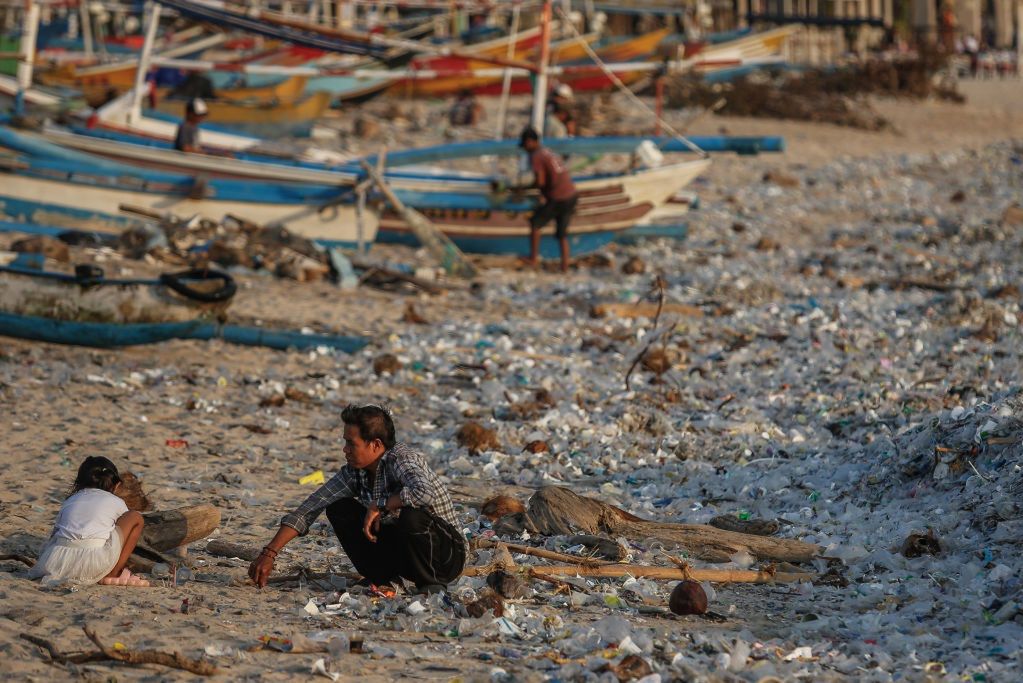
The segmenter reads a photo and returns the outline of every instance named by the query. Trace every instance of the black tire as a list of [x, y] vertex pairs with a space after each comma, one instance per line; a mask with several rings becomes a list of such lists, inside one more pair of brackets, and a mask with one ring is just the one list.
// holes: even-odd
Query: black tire
[[[206, 303], [216, 303], [226, 301], [232, 298], [237, 290], [237, 286], [232, 276], [221, 271], [206, 269], [191, 269], [177, 273], [165, 273], [160, 275], [160, 281], [175, 292], [187, 298]], [[216, 290], [208, 292], [199, 291], [190, 287], [184, 280], [222, 280], [224, 285]]]

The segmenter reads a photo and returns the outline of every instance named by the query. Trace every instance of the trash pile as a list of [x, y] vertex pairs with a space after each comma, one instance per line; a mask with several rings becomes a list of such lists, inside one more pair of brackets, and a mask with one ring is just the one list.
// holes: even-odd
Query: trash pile
[[[962, 102], [963, 97], [954, 86], [935, 76], [947, 67], [945, 59], [939, 55], [924, 55], [913, 59], [872, 59], [830, 71], [808, 71], [796, 74], [763, 72], [739, 78], [729, 83], [706, 83], [699, 76], [685, 75], [670, 77], [666, 85], [666, 105], [673, 108], [691, 107], [714, 108], [722, 115], [813, 121], [868, 130], [883, 130], [891, 124], [875, 112], [867, 99], [868, 95], [922, 99], [930, 97]], [[716, 105], [723, 98], [723, 106]]]
[[267, 271], [278, 276], [303, 282], [320, 281], [331, 275], [330, 257], [327, 251], [312, 241], [293, 234], [283, 227], [264, 227], [241, 218], [229, 216], [221, 221], [214, 221], [196, 216], [186, 220], [170, 217], [160, 217], [159, 223], [142, 223], [121, 233], [118, 243], [119, 251], [129, 258], [140, 259], [147, 256], [162, 263], [200, 267], [216, 264], [222, 267], [238, 266], [249, 269]]

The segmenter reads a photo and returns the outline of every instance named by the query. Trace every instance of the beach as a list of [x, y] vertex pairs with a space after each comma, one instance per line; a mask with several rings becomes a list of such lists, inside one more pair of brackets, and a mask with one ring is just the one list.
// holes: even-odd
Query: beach
[[[444, 480], [480, 494], [456, 496], [459, 518], [469, 539], [488, 535], [477, 508], [488, 493], [563, 485], [647, 519], [701, 524], [720, 514], [783, 520], [780, 536], [817, 544], [827, 558], [803, 569], [819, 574], [835, 568], [849, 584], [714, 585], [710, 616], [674, 616], [665, 609], [674, 581], [600, 579], [568, 592], [534, 580], [532, 596], [510, 601], [504, 620], [463, 618], [439, 596], [380, 598], [348, 590], [339, 578], [255, 587], [246, 581], [247, 561], [206, 554], [203, 540], [187, 549], [191, 577], [153, 577], [153, 587], [42, 588], [17, 561], [0, 561], [0, 671], [9, 680], [187, 680], [193, 675], [157, 665], [131, 666], [106, 662], [56, 665], [21, 633], [45, 638], [64, 653], [92, 649], [82, 627], [94, 627], [105, 643], [206, 658], [232, 679], [278, 681], [312, 678], [315, 660], [347, 680], [595, 680], [633, 651], [663, 680], [1011, 680], [1023, 660], [1023, 615], [1004, 606], [1020, 600], [1023, 405], [1020, 401], [1020, 254], [1023, 220], [1007, 209], [1023, 205], [1023, 93], [1017, 80], [962, 81], [966, 103], [874, 100], [893, 128], [873, 133], [823, 124], [705, 116], [687, 133], [784, 136], [786, 152], [753, 157], [721, 155], [692, 186], [702, 205], [687, 214], [688, 239], [609, 247], [566, 274], [523, 269], [509, 259], [480, 259], [477, 284], [442, 280], [444, 294], [337, 287], [241, 273], [232, 315], [368, 337], [371, 344], [359, 353], [277, 351], [193, 340], [107, 351], [0, 338], [0, 403], [6, 485], [0, 491], [0, 552], [34, 555], [48, 532], [81, 460], [102, 454], [139, 477], [158, 511], [209, 502], [222, 512], [214, 538], [259, 548], [313, 488], [297, 480], [321, 469], [328, 478], [342, 463], [340, 409], [351, 403], [379, 403], [393, 410], [399, 438], [421, 451]], [[640, 368], [624, 378], [656, 326], [649, 317], [591, 316], [596, 303], [657, 302], [654, 275], [664, 278], [664, 300], [694, 309], [658, 320], [671, 368], [660, 376]], [[292, 542], [277, 561], [277, 573], [352, 571], [323, 517], [308, 535]], [[299, 651], [324, 630], [364, 638], [366, 653], [283, 652], [261, 646], [263, 635], [291, 639]], [[111, 253], [74, 247], [72, 254], [125, 277], [160, 272], [160, 264], [124, 260]], [[454, 435], [469, 420], [496, 430], [500, 448], [473, 454]], [[930, 529], [941, 539], [941, 554], [910, 558], [899, 552], [908, 534]], [[370, 256], [391, 264], [430, 268], [423, 251], [376, 245]], [[631, 538], [632, 562], [672, 566], [659, 547]], [[508, 410], [542, 389], [552, 404], [525, 417]], [[480, 594], [486, 577], [463, 578], [451, 588], [454, 599]], [[511, 538], [568, 553], [568, 539]], [[393, 354], [401, 367], [378, 375], [372, 365], [381, 354]], [[547, 442], [548, 452], [523, 452], [536, 439]], [[426, 323], [405, 321], [410, 303]], [[635, 257], [641, 272], [620, 272]]]

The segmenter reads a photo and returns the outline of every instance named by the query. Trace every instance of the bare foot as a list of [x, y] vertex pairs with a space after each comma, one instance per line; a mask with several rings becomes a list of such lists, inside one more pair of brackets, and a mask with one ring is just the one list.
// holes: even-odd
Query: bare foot
[[98, 582], [103, 585], [131, 586], [146, 587], [150, 585], [148, 581], [133, 575], [126, 567], [122, 572], [120, 576], [116, 577], [105, 577]]
[[538, 270], [540, 265], [539, 259], [534, 259], [524, 256], [519, 256], [516, 260], [517, 266], [519, 270], [526, 268], [534, 270]]

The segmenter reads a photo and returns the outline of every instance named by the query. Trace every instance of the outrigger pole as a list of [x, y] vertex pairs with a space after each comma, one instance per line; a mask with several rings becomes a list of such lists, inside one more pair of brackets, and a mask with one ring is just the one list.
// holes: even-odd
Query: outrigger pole
[[136, 71], [131, 107], [128, 113], [128, 121], [133, 124], [138, 122], [141, 118], [142, 110], [142, 99], [145, 93], [144, 89], [159, 25], [161, 10], [161, 5], [154, 2], [148, 3], [149, 14], [145, 37]]
[[540, 63], [534, 91], [534, 97], [532, 115], [532, 124], [534, 129], [542, 135], [545, 114], [548, 82], [548, 65], [550, 53], [550, 40], [552, 16], [552, 0], [544, 0], [541, 18], [541, 46]]
[[24, 6], [22, 31], [19, 49], [20, 53], [16, 71], [17, 79], [17, 90], [14, 110], [16, 115], [24, 114], [24, 103], [26, 92], [32, 87], [34, 59], [40, 12], [40, 6], [32, 0], [26, 0]]

